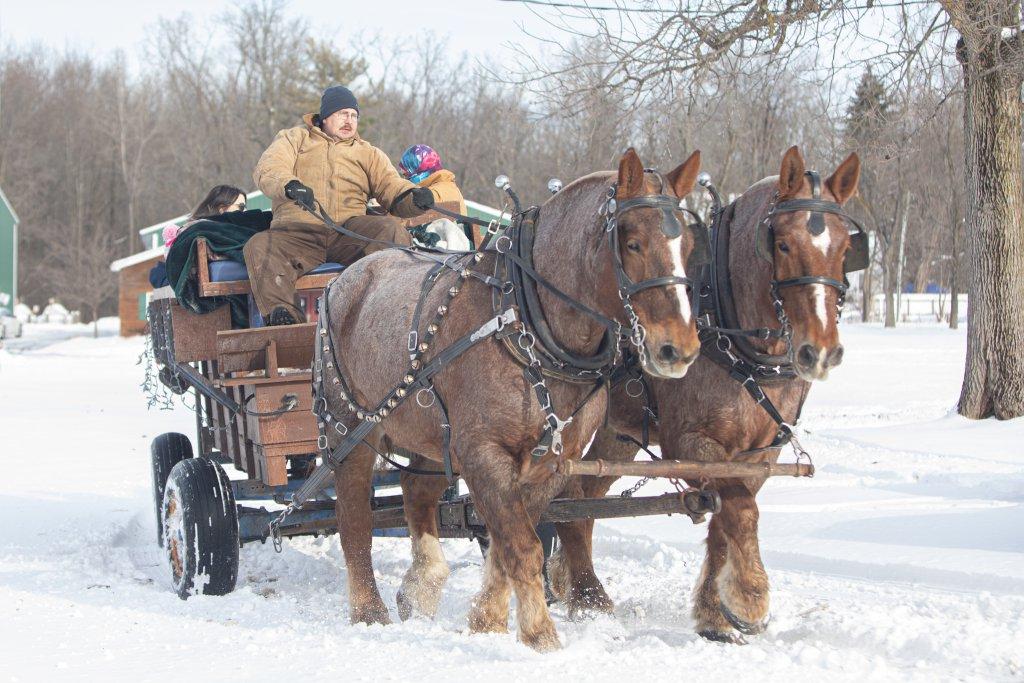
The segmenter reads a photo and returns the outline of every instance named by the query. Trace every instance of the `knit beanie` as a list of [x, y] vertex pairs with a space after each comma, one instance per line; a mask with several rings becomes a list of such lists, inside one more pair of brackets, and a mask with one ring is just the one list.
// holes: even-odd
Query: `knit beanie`
[[322, 95], [319, 115], [321, 122], [336, 112], [343, 109], [349, 108], [354, 109], [358, 114], [359, 108], [356, 98], [352, 92], [347, 88], [343, 86], [333, 86], [326, 89]]
[[410, 147], [403, 153], [399, 165], [399, 172], [413, 183], [419, 183], [432, 173], [442, 169], [441, 159], [434, 149], [424, 144], [418, 144]]

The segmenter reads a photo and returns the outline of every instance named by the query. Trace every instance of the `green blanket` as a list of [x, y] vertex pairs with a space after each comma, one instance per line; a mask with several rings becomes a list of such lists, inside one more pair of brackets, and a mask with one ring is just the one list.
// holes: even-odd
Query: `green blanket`
[[226, 303], [230, 305], [233, 327], [238, 328], [248, 327], [248, 304], [245, 296], [238, 295], [209, 297], [200, 297], [198, 289], [198, 283], [194, 267], [196, 260], [195, 242], [199, 238], [205, 238], [210, 252], [244, 264], [243, 247], [251, 236], [269, 227], [272, 217], [271, 212], [256, 210], [225, 213], [216, 218], [198, 221], [179, 234], [168, 253], [166, 261], [169, 281], [180, 304], [193, 311], [202, 314], [210, 312]]

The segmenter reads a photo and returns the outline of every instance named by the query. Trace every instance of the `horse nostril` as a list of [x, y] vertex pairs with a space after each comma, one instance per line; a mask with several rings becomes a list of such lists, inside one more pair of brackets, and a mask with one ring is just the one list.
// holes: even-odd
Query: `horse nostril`
[[680, 353], [674, 345], [670, 344], [663, 344], [659, 349], [659, 360], [669, 363], [673, 363], [680, 360]]
[[816, 348], [809, 344], [804, 344], [799, 349], [797, 355], [797, 360], [800, 365], [804, 367], [812, 367], [817, 364], [818, 356], [818, 352]]
[[841, 364], [844, 356], [844, 347], [840, 344], [829, 353], [826, 359], [826, 365], [829, 369], [835, 367]]

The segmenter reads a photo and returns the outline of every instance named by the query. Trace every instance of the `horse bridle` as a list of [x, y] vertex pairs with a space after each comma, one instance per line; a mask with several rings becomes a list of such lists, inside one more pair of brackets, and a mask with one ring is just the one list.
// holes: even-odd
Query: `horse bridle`
[[[867, 234], [859, 222], [844, 211], [841, 205], [821, 198], [821, 179], [817, 171], [806, 171], [812, 190], [812, 198], [792, 199], [774, 204], [763, 220], [756, 236], [756, 253], [775, 267], [774, 256], [774, 231], [773, 218], [781, 214], [806, 211], [810, 214], [806, 229], [815, 237], [826, 231], [825, 214], [837, 215], [856, 229], [850, 236], [850, 249], [844, 257], [843, 273], [864, 269], [867, 265]], [[812, 284], [819, 284], [832, 287], [838, 291], [837, 308], [841, 312], [849, 286], [845, 278], [841, 281], [821, 275], [807, 275], [777, 280], [773, 271], [773, 278], [771, 282], [771, 293], [777, 310], [781, 304], [779, 290], [788, 287]]]
[[[628, 211], [640, 208], [652, 208], [662, 211], [661, 231], [669, 239], [679, 238], [682, 233], [682, 225], [675, 212], [688, 211], [683, 204], [683, 199], [664, 194], [665, 181], [661, 174], [652, 169], [644, 169], [644, 173], [651, 173], [658, 178], [660, 184], [659, 193], [618, 201], [616, 197], [618, 186], [614, 183], [608, 190], [606, 200], [598, 213], [605, 216], [605, 230], [608, 235], [616, 274], [619, 294], [631, 326], [630, 340], [635, 348], [643, 366], [647, 364], [645, 341], [646, 331], [632, 306], [631, 297], [639, 292], [656, 287], [681, 285], [687, 287], [691, 295], [691, 309], [696, 317], [699, 292], [699, 287], [691, 277], [673, 275], [657, 277], [635, 282], [626, 274], [619, 246], [618, 223], [621, 216]], [[710, 249], [706, 230], [700, 222], [698, 227], [690, 226], [694, 236], [694, 250], [698, 262], [706, 261], [710, 253]]]

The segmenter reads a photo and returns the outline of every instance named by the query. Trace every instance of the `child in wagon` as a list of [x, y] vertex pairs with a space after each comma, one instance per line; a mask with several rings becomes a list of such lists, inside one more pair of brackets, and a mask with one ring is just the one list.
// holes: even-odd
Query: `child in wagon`
[[[405, 178], [421, 187], [430, 189], [435, 198], [435, 206], [460, 214], [466, 214], [466, 206], [464, 198], [455, 181], [455, 174], [443, 168], [439, 154], [430, 146], [423, 144], [415, 144], [405, 150], [398, 165], [399, 173]], [[434, 227], [425, 231], [440, 234], [448, 249], [470, 248], [469, 243], [451, 244], [458, 236], [450, 232], [455, 226], [435, 224], [439, 219], [448, 221], [448, 217], [435, 211], [428, 212], [406, 221], [406, 226], [411, 229], [429, 224]], [[417, 235], [417, 231], [413, 229], [413, 236], [422, 241], [422, 235]], [[473, 247], [477, 246], [478, 239], [474, 233], [473, 240]]]

